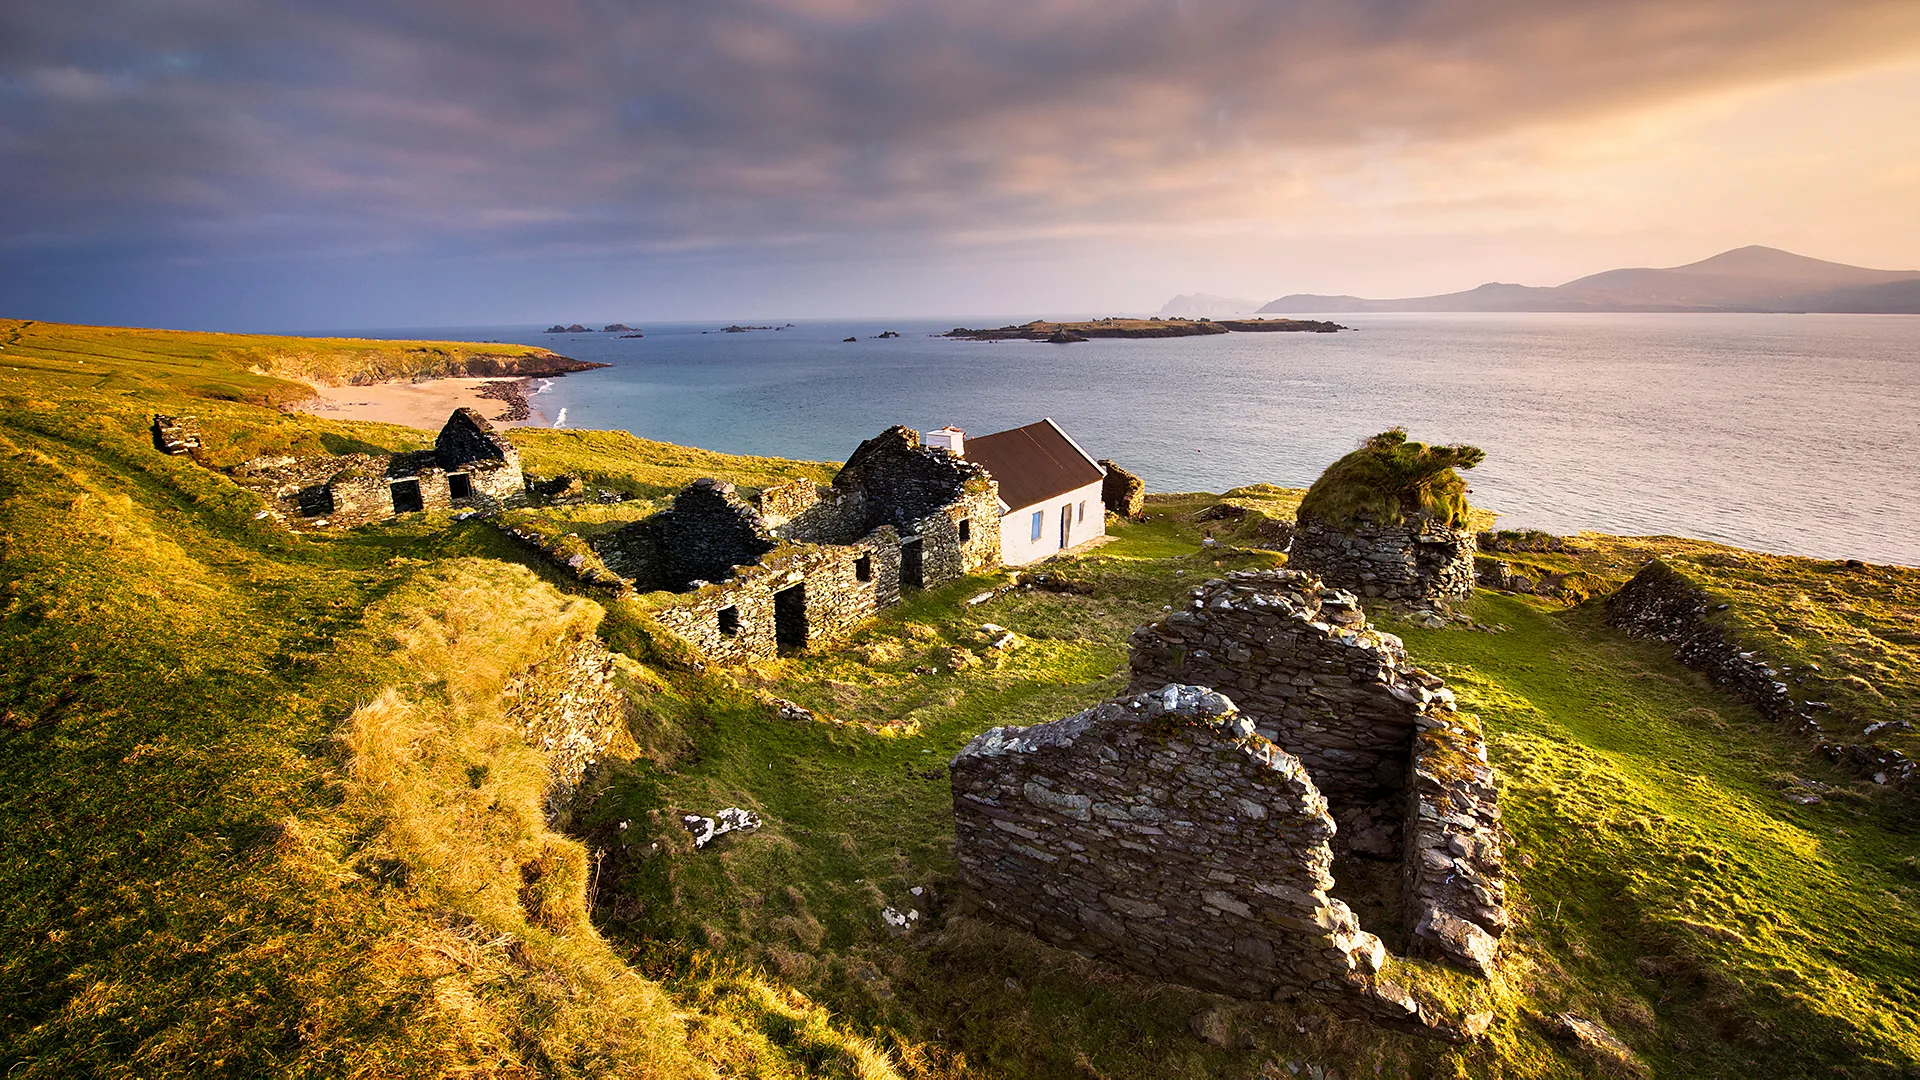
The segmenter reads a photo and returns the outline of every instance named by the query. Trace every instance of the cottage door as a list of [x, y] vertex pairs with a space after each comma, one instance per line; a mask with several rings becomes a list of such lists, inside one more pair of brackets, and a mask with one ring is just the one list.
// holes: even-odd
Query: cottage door
[[1064, 550], [1070, 546], [1070, 540], [1072, 520], [1072, 503], [1061, 506], [1060, 515], [1060, 548]]

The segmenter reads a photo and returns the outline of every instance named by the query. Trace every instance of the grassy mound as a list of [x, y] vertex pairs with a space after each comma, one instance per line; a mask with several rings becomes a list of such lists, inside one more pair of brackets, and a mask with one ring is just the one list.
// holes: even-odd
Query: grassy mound
[[1300, 515], [1338, 526], [1348, 526], [1364, 519], [1380, 526], [1423, 520], [1449, 527], [1461, 527], [1469, 521], [1466, 481], [1454, 470], [1472, 468], [1484, 459], [1483, 451], [1467, 445], [1432, 446], [1407, 440], [1405, 430], [1396, 428], [1369, 438], [1362, 447], [1337, 460], [1314, 483], [1300, 503]]

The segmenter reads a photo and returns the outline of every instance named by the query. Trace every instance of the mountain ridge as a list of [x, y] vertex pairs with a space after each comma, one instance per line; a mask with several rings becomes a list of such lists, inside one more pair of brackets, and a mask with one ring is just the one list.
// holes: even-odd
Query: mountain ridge
[[1827, 261], [1757, 244], [1729, 250], [1693, 263], [1664, 268], [1637, 267], [1608, 270], [1549, 287], [1492, 282], [1454, 293], [1393, 299], [1372, 299], [1346, 295], [1289, 294], [1260, 307], [1259, 314], [1398, 312], [1807, 312], [1920, 314], [1920, 270], [1880, 270]]

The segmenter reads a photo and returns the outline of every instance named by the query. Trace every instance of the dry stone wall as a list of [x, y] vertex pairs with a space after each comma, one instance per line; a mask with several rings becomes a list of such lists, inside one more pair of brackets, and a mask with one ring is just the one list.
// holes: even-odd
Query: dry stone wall
[[993, 911], [1050, 942], [1170, 980], [1246, 998], [1287, 997], [1309, 988], [1343, 990], [1376, 973], [1387, 960], [1380, 939], [1361, 929], [1346, 905], [1330, 896], [1334, 820], [1302, 762], [1261, 736], [1225, 696], [1201, 687], [1172, 685], [1123, 698], [1050, 724], [989, 730], [970, 742], [950, 764], [961, 880]]
[[1816, 747], [1833, 760], [1878, 783], [1910, 787], [1920, 772], [1915, 762], [1898, 750], [1869, 743], [1852, 743], [1829, 736], [1821, 714], [1827, 711], [1826, 703], [1797, 695], [1787, 680], [1792, 674], [1786, 667], [1728, 637], [1710, 618], [1710, 612], [1720, 607], [1704, 588], [1662, 560], [1653, 559], [1606, 601], [1608, 621], [1635, 636], [1653, 637], [1675, 645], [1675, 658], [1685, 666], [1701, 672], [1755, 706], [1768, 720], [1783, 723], [1815, 740]]
[[783, 545], [759, 563], [739, 568], [728, 581], [706, 584], [681, 597], [655, 615], [658, 622], [714, 661], [737, 663], [774, 656], [782, 645], [804, 649], [847, 634], [883, 607], [899, 602], [899, 547], [896, 533], [885, 527], [852, 545]]
[[[1477, 972], [1491, 971], [1506, 927], [1503, 839], [1496, 782], [1477, 718], [1459, 713], [1444, 681], [1410, 664], [1399, 638], [1370, 628], [1357, 599], [1301, 571], [1267, 570], [1236, 573], [1193, 588], [1187, 607], [1135, 632], [1131, 640], [1134, 695], [1168, 684], [1205, 686], [1228, 697], [1257, 734], [1300, 762], [1325, 800], [1337, 829], [1326, 838], [1330, 849], [1400, 863], [1402, 934], [1415, 954], [1438, 956]], [[1289, 865], [1298, 853], [1276, 850], [1276, 865]]]
[[1347, 591], [1328, 587], [1313, 575], [1289, 570], [1240, 572], [1190, 589], [1186, 607], [1136, 631], [1130, 640], [1133, 691], [1174, 681], [1210, 686], [1231, 697], [1262, 733], [1300, 758], [1335, 804], [1355, 805], [1392, 797], [1405, 786], [1419, 700], [1444, 697], [1438, 680], [1412, 667], [1398, 638], [1370, 628], [1358, 600]]
[[1475, 535], [1471, 530], [1449, 528], [1428, 522], [1380, 527], [1364, 521], [1349, 525], [1334, 525], [1311, 516], [1299, 515], [1289, 550], [1289, 566], [1318, 574], [1328, 582], [1366, 597], [1410, 601], [1457, 600], [1470, 596], [1475, 583]]
[[1106, 472], [1102, 485], [1102, 501], [1106, 510], [1120, 517], [1130, 519], [1139, 517], [1144, 509], [1145, 485], [1141, 478], [1108, 459], [1102, 459], [1097, 463]]
[[554, 652], [513, 679], [504, 690], [501, 701], [508, 717], [517, 723], [528, 743], [546, 755], [550, 779], [544, 806], [549, 824], [555, 823], [570, 807], [587, 768], [607, 753], [630, 752], [633, 748], [630, 728], [632, 702], [614, 680], [620, 661], [592, 634], [557, 643]]

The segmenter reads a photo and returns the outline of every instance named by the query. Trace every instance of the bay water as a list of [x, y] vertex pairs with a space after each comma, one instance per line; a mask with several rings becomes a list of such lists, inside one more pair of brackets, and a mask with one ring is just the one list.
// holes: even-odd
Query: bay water
[[1399, 425], [1421, 442], [1467, 442], [1486, 450], [1486, 462], [1469, 474], [1475, 503], [1502, 513], [1500, 527], [1692, 536], [1764, 551], [1920, 565], [1920, 316], [1677, 314], [1418, 314], [1338, 315], [1352, 330], [1335, 334], [1275, 333], [1077, 343], [973, 342], [937, 336], [954, 325], [999, 325], [1014, 319], [820, 320], [731, 334], [716, 324], [644, 324], [642, 339], [612, 333], [544, 334], [538, 326], [355, 331], [362, 335], [526, 342], [613, 367], [547, 381], [534, 403], [542, 419], [569, 427], [624, 429], [642, 437], [730, 452], [838, 462], [865, 439], [898, 422], [923, 430], [951, 424], [978, 435], [1052, 416], [1094, 457], [1109, 457], [1144, 478], [1150, 491], [1216, 491], [1257, 482], [1303, 487], [1368, 435]]

